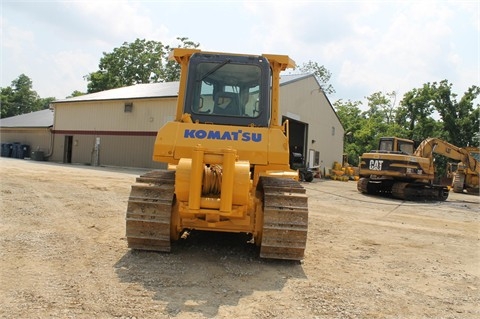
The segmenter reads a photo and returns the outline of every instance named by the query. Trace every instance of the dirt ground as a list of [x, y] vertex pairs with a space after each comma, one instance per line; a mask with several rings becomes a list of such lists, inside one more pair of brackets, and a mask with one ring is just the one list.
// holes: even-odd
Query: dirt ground
[[131, 184], [141, 171], [58, 164], [6, 158], [0, 158], [0, 186], [1, 202], [0, 225], [0, 318], [480, 318], [480, 232], [479, 197], [452, 193], [446, 202], [428, 202], [416, 203], [370, 197], [357, 193], [355, 182], [317, 180], [305, 184], [309, 198], [309, 234], [304, 262], [261, 260], [258, 256], [258, 248], [245, 242], [246, 238], [240, 235], [208, 233], [194, 233], [187, 239], [174, 244], [171, 253], [129, 251], [125, 238], [125, 212]]

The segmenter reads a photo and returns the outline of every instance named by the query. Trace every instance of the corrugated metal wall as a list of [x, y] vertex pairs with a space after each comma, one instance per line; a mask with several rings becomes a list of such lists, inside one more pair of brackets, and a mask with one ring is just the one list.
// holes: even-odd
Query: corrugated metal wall
[[[176, 98], [151, 99], [85, 102], [61, 103], [55, 104], [55, 134], [54, 151], [51, 160], [56, 161], [88, 164], [92, 165], [96, 164], [110, 166], [157, 168], [166, 168], [165, 164], [152, 161], [153, 146], [158, 129], [165, 123], [172, 120], [175, 116]], [[125, 104], [132, 104], [131, 110], [126, 109]], [[71, 145], [67, 146], [68, 140], [67, 136], [71, 136]], [[70, 148], [70, 156], [66, 155]]]
[[29, 145], [30, 150], [42, 151], [46, 154], [50, 152], [51, 146], [51, 130], [48, 128], [0, 128], [0, 135], [1, 143], [19, 143]]
[[[93, 131], [118, 131], [123, 132], [128, 131], [132, 132], [157, 131], [167, 120], [171, 120], [175, 116], [176, 98], [160, 98], [156, 99], [147, 99], [128, 101], [129, 100], [107, 101], [81, 102], [63, 103], [55, 104], [55, 120], [54, 127], [56, 131], [70, 130]], [[132, 103], [132, 107], [131, 112], [125, 112], [125, 103]]]
[[308, 123], [308, 138], [307, 157], [308, 155], [308, 150], [320, 151], [320, 160], [321, 172], [328, 171], [333, 165], [334, 161], [342, 162], [344, 130], [335, 112], [324, 94], [319, 90], [319, 86], [314, 77], [311, 76], [301, 80], [287, 83], [289, 85], [283, 85], [280, 90], [280, 113], [285, 116], [294, 118], [297, 120]]
[[[153, 145], [155, 140], [155, 136], [121, 136], [74, 134], [70, 135], [58, 134], [55, 137], [54, 155], [49, 160], [59, 162], [66, 162], [65, 151], [65, 136], [72, 136], [71, 163], [77, 163], [89, 165], [95, 165], [129, 167], [156, 168], [166, 168], [165, 164], [152, 162]], [[99, 139], [98, 152], [96, 146], [97, 138]]]

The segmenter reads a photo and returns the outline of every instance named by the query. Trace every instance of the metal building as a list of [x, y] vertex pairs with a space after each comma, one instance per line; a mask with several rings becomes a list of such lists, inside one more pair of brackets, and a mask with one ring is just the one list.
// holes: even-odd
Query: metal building
[[142, 84], [100, 92], [63, 100], [55, 101], [52, 105], [55, 111], [53, 152], [50, 160], [68, 163], [82, 163], [92, 165], [105, 165], [129, 167], [164, 168], [163, 164], [152, 162], [152, 152], [157, 130], [166, 122], [174, 119], [178, 87], [178, 82]]
[[50, 147], [52, 140], [52, 130], [54, 118], [54, 114], [52, 110], [48, 109], [7, 118], [0, 119], [0, 136], [2, 144], [20, 144], [28, 146], [28, 154], [25, 154], [25, 157], [30, 157], [31, 152], [36, 152], [36, 154], [40, 154], [38, 158], [39, 159], [49, 155]]
[[281, 80], [280, 97], [280, 109], [282, 116], [282, 120], [288, 119], [290, 126], [290, 149], [296, 149], [304, 156], [306, 163], [310, 167], [318, 167], [321, 173], [324, 174], [332, 167], [335, 161], [341, 163], [342, 161], [344, 137], [344, 129], [338, 117], [331, 104], [314, 75], [310, 74], [302, 75], [283, 75]]

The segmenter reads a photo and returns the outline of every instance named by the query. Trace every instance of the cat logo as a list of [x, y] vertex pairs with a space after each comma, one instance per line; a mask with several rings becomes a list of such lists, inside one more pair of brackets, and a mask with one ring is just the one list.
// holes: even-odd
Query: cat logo
[[382, 168], [383, 160], [370, 160], [369, 165], [369, 169], [372, 170], [382, 170]]

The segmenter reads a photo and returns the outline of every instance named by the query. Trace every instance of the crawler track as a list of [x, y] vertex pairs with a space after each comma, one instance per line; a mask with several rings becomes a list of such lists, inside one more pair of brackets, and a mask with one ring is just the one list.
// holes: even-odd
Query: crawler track
[[308, 200], [305, 189], [296, 181], [288, 179], [267, 177], [262, 177], [259, 183], [259, 188], [262, 190], [264, 203], [263, 207], [264, 213], [263, 230], [260, 253], [260, 257], [265, 258], [297, 260], [303, 259], [306, 245], [308, 222]]
[[387, 179], [371, 181], [370, 178], [363, 177], [358, 180], [357, 184], [357, 188], [360, 192], [373, 195], [389, 196], [392, 192], [393, 181]]
[[137, 178], [135, 183], [132, 187], [128, 203], [126, 217], [126, 235], [129, 248], [145, 250], [150, 250], [170, 252], [170, 229], [172, 204], [174, 197], [174, 186], [175, 172], [171, 171], [151, 171]]
[[449, 192], [447, 187], [439, 185], [432, 185], [421, 183], [402, 182], [390, 180], [371, 180], [365, 177], [358, 180], [357, 184], [357, 188], [360, 192], [372, 195], [376, 195], [412, 201], [423, 201], [427, 200], [438, 201], [445, 201], [448, 197]]
[[433, 201], [444, 201], [448, 198], [449, 192], [448, 188], [444, 186], [438, 185], [429, 185], [421, 183], [412, 183], [398, 182], [393, 185], [392, 192], [393, 197], [400, 199], [408, 200], [413, 201], [426, 201], [424, 200]]

